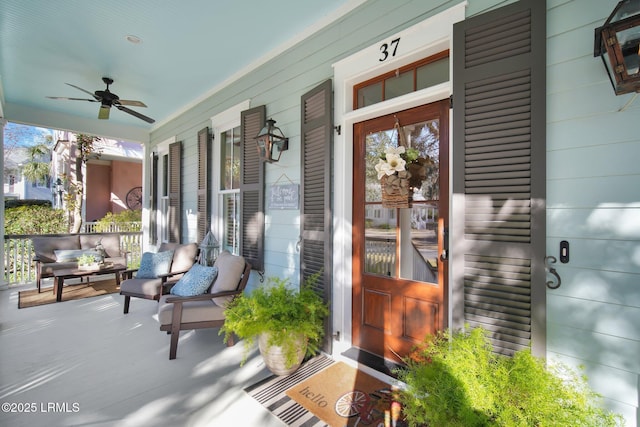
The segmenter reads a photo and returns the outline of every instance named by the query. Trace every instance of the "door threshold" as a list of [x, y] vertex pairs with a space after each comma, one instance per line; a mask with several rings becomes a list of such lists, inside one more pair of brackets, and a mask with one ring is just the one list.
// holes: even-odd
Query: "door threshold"
[[364, 350], [357, 347], [352, 347], [340, 354], [345, 357], [353, 360], [374, 370], [382, 373], [393, 378], [397, 379], [397, 375], [395, 374], [395, 370], [404, 366], [404, 365], [398, 363], [384, 358]]

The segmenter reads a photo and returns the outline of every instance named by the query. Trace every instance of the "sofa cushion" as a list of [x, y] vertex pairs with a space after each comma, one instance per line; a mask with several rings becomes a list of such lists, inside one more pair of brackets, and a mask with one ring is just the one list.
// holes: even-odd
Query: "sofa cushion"
[[[224, 320], [224, 309], [218, 306], [208, 299], [204, 301], [190, 301], [183, 304], [181, 323], [188, 323], [206, 321]], [[165, 302], [168, 297], [176, 298], [172, 295], [165, 295], [160, 298], [158, 309], [158, 319], [161, 325], [167, 325], [172, 323], [172, 313], [174, 304]]]
[[218, 267], [208, 267], [195, 263], [189, 270], [171, 289], [170, 293], [179, 296], [188, 296], [201, 295], [207, 291], [218, 274]]
[[96, 250], [100, 252], [104, 251], [104, 258], [122, 257], [120, 245], [120, 236], [117, 234], [80, 234], [80, 249], [87, 249]]
[[36, 257], [42, 262], [56, 262], [56, 258], [54, 250], [59, 249], [67, 249], [71, 250], [76, 249], [81, 249], [78, 235], [71, 235], [67, 236], [41, 236], [33, 237], [32, 240], [33, 247]]
[[142, 279], [149, 279], [158, 278], [159, 276], [168, 274], [170, 270], [174, 252], [170, 250], [156, 253], [148, 252], [143, 253], [138, 271], [135, 278]]
[[[231, 254], [230, 252], [225, 250], [219, 254], [213, 266], [218, 268], [218, 275], [211, 289], [211, 293], [236, 290], [240, 282], [241, 277], [245, 267], [245, 261], [244, 257]], [[224, 307], [229, 301], [233, 299], [233, 295], [224, 297], [214, 298], [214, 302], [219, 306]]]

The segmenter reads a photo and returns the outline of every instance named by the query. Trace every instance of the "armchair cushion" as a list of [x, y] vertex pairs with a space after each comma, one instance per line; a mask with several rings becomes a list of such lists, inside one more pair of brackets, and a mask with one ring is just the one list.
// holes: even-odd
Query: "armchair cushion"
[[[212, 303], [211, 300], [202, 300], [198, 301], [190, 301], [183, 305], [181, 323], [204, 322], [222, 320], [224, 319], [224, 309]], [[167, 298], [176, 298], [169, 295], [165, 295], [160, 298], [158, 310], [158, 318], [160, 325], [171, 325], [173, 315], [174, 303], [166, 303]]]
[[176, 284], [172, 287], [170, 292], [172, 295], [183, 296], [191, 296], [203, 294], [207, 291], [218, 274], [218, 267], [208, 267], [195, 263], [184, 276], [180, 278]]
[[[231, 254], [229, 251], [224, 251], [218, 255], [213, 267], [217, 267], [219, 271], [218, 275], [211, 289], [211, 293], [217, 293], [225, 291], [232, 291], [237, 289], [239, 280], [243, 273], [245, 266], [245, 261], [244, 257]], [[222, 297], [214, 298], [214, 302], [220, 307], [224, 307], [227, 303], [233, 299], [233, 296]]]
[[122, 281], [121, 284], [120, 290], [122, 294], [144, 298], [153, 299], [154, 297], [158, 299], [162, 293], [162, 279], [158, 278], [154, 279], [145, 279], [133, 278]]
[[159, 276], [168, 274], [170, 270], [174, 252], [171, 250], [168, 251], [158, 252], [159, 253], [145, 252], [142, 256], [140, 266], [135, 278], [142, 279], [151, 279], [159, 277]]
[[195, 261], [196, 261], [199, 250], [197, 243], [180, 244], [174, 248], [174, 254], [170, 272], [173, 273], [179, 272], [183, 272], [189, 270], [193, 266]]

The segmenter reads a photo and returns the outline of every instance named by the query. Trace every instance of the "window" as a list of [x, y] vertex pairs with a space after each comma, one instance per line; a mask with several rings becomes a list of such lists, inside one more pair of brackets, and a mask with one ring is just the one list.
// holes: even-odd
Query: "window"
[[230, 253], [239, 254], [239, 224], [240, 220], [239, 213], [240, 181], [240, 166], [241, 150], [240, 125], [231, 129], [224, 131], [220, 134], [221, 148], [221, 165], [220, 169], [221, 173], [220, 205], [222, 210], [222, 236], [221, 249], [230, 251]]
[[408, 65], [391, 72], [386, 73], [354, 86], [354, 109], [361, 108], [439, 84], [449, 80], [449, 55], [447, 50]]
[[160, 234], [161, 238], [161, 242], [168, 242], [169, 240], [168, 222], [167, 219], [169, 215], [169, 205], [168, 182], [169, 170], [168, 172], [169, 157], [167, 153], [162, 156], [162, 171], [161, 198], [160, 202], [161, 210], [161, 221], [160, 226], [161, 230]]

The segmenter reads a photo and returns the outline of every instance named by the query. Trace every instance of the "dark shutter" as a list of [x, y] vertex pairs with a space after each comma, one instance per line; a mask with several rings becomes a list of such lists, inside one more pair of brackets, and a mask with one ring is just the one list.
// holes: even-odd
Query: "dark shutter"
[[181, 142], [176, 142], [169, 145], [169, 213], [168, 211], [169, 242], [176, 243], [181, 243], [181, 183], [182, 155]]
[[149, 192], [150, 196], [150, 204], [149, 227], [149, 243], [153, 245], [157, 243], [157, 219], [158, 211], [157, 213], [158, 205], [158, 154], [154, 152], [152, 155], [151, 166], [151, 176]]
[[264, 271], [264, 258], [263, 253], [264, 239], [264, 164], [259, 158], [256, 146], [255, 138], [265, 124], [266, 110], [264, 105], [241, 112], [241, 142], [242, 146], [241, 161], [240, 206], [240, 253], [252, 266], [256, 271]]
[[523, 0], [518, 2], [463, 21], [454, 26], [453, 90], [454, 104], [453, 137], [454, 166], [453, 185], [454, 197], [451, 250], [454, 293], [452, 303], [454, 326], [481, 326], [490, 331], [494, 349], [507, 355], [531, 345], [535, 354], [544, 356], [546, 346], [545, 279], [544, 261], [545, 251], [545, 183], [546, 176], [545, 142], [545, 70], [546, 4], [537, 0]]
[[210, 128], [206, 127], [198, 132], [198, 176], [197, 199], [197, 241], [201, 242], [204, 238], [208, 230], [210, 214], [209, 203], [210, 162], [209, 129]]
[[[301, 186], [301, 283], [317, 272], [322, 272], [315, 286], [318, 293], [322, 295], [326, 302], [331, 301], [332, 253], [332, 234], [331, 222], [332, 218], [331, 199], [332, 192], [331, 183], [332, 174], [331, 169], [333, 132], [332, 119], [332, 81], [328, 80], [301, 96], [301, 163], [302, 167]], [[325, 334], [324, 351], [330, 351], [331, 335]], [[325, 326], [330, 327], [331, 322], [328, 320]]]

